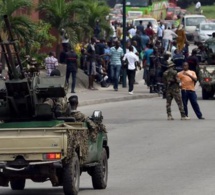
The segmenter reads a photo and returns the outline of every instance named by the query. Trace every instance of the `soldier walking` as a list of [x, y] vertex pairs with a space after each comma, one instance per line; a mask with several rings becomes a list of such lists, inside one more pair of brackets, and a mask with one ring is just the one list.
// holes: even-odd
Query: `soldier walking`
[[171, 105], [173, 98], [174, 98], [178, 106], [181, 116], [181, 120], [189, 120], [189, 119], [185, 114], [184, 108], [182, 103], [182, 99], [180, 94], [180, 90], [179, 81], [177, 78], [177, 71], [173, 69], [174, 65], [174, 64], [170, 62], [167, 67], [168, 69], [164, 72], [163, 77], [164, 84], [166, 87], [166, 101], [167, 119], [170, 120], [174, 120], [171, 113]]

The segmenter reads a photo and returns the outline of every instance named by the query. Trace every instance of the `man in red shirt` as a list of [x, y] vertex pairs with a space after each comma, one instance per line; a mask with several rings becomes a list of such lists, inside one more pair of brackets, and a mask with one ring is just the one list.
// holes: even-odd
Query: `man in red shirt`
[[150, 37], [151, 40], [153, 40], [155, 33], [151, 27], [151, 26], [152, 25], [148, 24], [146, 29], [145, 30], [145, 34]]

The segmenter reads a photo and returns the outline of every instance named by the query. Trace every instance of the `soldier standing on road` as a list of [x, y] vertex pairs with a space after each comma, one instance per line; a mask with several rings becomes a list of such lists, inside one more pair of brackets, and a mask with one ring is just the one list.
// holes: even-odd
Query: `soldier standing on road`
[[189, 120], [189, 119], [185, 114], [185, 112], [183, 106], [181, 97], [180, 92], [179, 80], [177, 78], [177, 71], [173, 70], [174, 64], [170, 62], [168, 65], [168, 69], [164, 72], [163, 77], [164, 84], [166, 85], [166, 108], [167, 112], [168, 120], [174, 120], [171, 113], [171, 105], [173, 98], [174, 98], [177, 104], [181, 114], [181, 120]]
[[199, 107], [197, 100], [197, 96], [195, 92], [195, 84], [197, 81], [197, 77], [194, 71], [189, 70], [189, 65], [186, 61], [183, 65], [183, 71], [179, 72], [178, 75], [179, 80], [180, 78], [181, 83], [182, 87], [181, 85], [182, 90], [181, 91], [182, 95], [182, 99], [186, 116], [188, 116], [188, 109], [187, 107], [188, 101], [189, 99], [192, 106], [192, 107], [196, 114], [199, 119], [205, 119], [202, 115], [202, 114]]
[[72, 75], [72, 80], [71, 93], [75, 93], [76, 80], [76, 76], [78, 69], [78, 56], [72, 48], [66, 53], [66, 62], [67, 66], [66, 71], [66, 84], [68, 87], [70, 74]]

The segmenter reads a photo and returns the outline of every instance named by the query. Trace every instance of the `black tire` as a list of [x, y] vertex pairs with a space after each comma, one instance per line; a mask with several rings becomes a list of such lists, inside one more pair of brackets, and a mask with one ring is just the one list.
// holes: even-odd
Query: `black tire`
[[204, 100], [208, 100], [210, 97], [210, 92], [209, 92], [202, 88], [202, 99]]
[[63, 186], [64, 194], [67, 195], [77, 195], [79, 191], [80, 179], [80, 164], [79, 159], [77, 154], [76, 152], [74, 156], [71, 160], [71, 162], [65, 165], [63, 171]]
[[14, 190], [24, 190], [25, 186], [25, 184], [26, 180], [24, 179], [13, 179], [10, 181], [11, 189]]
[[103, 149], [101, 159], [99, 165], [96, 166], [92, 168], [91, 174], [92, 178], [92, 182], [94, 189], [105, 189], [107, 187], [108, 175], [108, 163], [107, 154], [105, 149]]

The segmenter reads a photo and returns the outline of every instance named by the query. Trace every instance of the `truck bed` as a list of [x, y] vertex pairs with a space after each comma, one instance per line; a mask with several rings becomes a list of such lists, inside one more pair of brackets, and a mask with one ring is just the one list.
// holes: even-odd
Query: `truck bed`
[[[44, 154], [51, 153], [61, 153], [63, 159], [67, 152], [67, 132], [66, 134], [68, 128], [64, 127], [58, 127], [55, 125], [63, 124], [63, 121], [50, 121], [48, 122], [34, 122], [12, 123], [4, 123], [0, 124], [0, 161], [12, 161], [19, 155], [24, 156], [25, 160], [41, 161], [44, 160]], [[78, 128], [74, 122], [74, 129], [82, 129], [80, 123]]]

